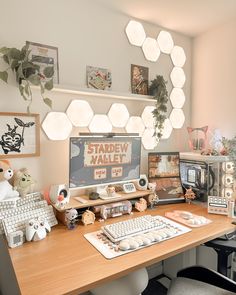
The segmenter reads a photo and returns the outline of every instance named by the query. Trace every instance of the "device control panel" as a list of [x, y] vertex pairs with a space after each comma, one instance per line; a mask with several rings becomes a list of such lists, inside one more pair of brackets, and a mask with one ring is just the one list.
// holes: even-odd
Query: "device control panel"
[[219, 214], [224, 215], [228, 215], [228, 198], [215, 196], [208, 196], [208, 213]]

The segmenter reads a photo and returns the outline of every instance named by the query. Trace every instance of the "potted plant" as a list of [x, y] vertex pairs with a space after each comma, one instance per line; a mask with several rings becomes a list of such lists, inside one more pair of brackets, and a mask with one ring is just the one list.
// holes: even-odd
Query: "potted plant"
[[53, 66], [48, 66], [41, 70], [38, 63], [37, 65], [38, 57], [30, 57], [30, 53], [29, 44], [27, 44], [20, 49], [4, 47], [0, 48], [0, 52], [1, 56], [4, 61], [8, 66], [4, 71], [0, 71], [0, 79], [7, 83], [8, 81], [8, 71], [11, 70], [15, 73], [20, 93], [24, 100], [28, 102], [27, 111], [30, 112], [30, 108], [32, 101], [32, 93], [31, 86], [34, 85], [39, 86], [41, 95], [44, 102], [47, 105], [51, 108], [52, 106], [52, 101], [45, 94], [45, 89], [50, 91], [53, 87], [53, 80], [54, 70]]
[[153, 136], [155, 136], [158, 141], [159, 141], [162, 136], [162, 132], [164, 127], [164, 122], [166, 118], [168, 97], [168, 92], [166, 87], [167, 81], [164, 80], [163, 76], [159, 75], [157, 75], [155, 79], [151, 81], [151, 84], [149, 88], [149, 94], [153, 96], [156, 101], [156, 108], [152, 111], [155, 122], [155, 131]]

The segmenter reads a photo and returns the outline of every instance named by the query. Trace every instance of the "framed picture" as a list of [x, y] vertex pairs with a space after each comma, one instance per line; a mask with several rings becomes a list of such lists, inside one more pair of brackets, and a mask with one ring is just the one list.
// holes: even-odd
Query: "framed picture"
[[31, 50], [30, 55], [32, 57], [37, 57], [37, 62], [35, 61], [34, 63], [39, 65], [40, 67], [41, 72], [43, 72], [43, 69], [48, 66], [53, 66], [54, 68], [54, 73], [53, 80], [54, 84], [59, 84], [59, 73], [58, 54], [58, 48], [53, 46], [46, 45], [28, 41], [26, 41], [26, 44], [29, 45], [29, 49]]
[[131, 89], [132, 93], [137, 94], [148, 95], [148, 77], [149, 69], [146, 67], [141, 66], [137, 65], [131, 64]]
[[112, 84], [112, 80], [111, 71], [107, 69], [100, 68], [91, 66], [87, 66], [86, 68], [87, 80], [87, 84], [88, 88], [93, 88], [103, 90], [107, 90], [111, 89]]
[[40, 125], [39, 114], [18, 113], [14, 113], [0, 112], [0, 158], [28, 157], [39, 156], [40, 154]]

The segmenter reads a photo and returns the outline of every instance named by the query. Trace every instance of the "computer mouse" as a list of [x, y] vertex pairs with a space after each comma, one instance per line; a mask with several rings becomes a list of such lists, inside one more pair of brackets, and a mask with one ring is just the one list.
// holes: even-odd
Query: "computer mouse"
[[185, 211], [181, 211], [180, 213], [179, 211], [179, 216], [184, 219], [192, 219], [193, 218], [193, 214], [191, 212]]

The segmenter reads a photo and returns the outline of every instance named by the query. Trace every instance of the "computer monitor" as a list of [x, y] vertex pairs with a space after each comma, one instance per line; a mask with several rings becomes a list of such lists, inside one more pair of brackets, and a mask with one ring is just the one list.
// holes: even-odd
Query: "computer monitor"
[[141, 147], [141, 138], [137, 136], [132, 137], [128, 136], [116, 136], [112, 137], [96, 136], [83, 136], [79, 137], [74, 137], [70, 138], [70, 155], [69, 178], [69, 185], [70, 189], [77, 188], [87, 188], [97, 186], [127, 182], [141, 178], [140, 177], [140, 169]]
[[179, 152], [157, 152], [153, 153], [148, 153], [148, 178], [150, 183], [156, 183], [156, 192], [159, 198], [159, 202], [164, 204], [167, 203], [172, 203], [181, 202], [185, 201], [184, 196], [180, 175], [180, 163]]

